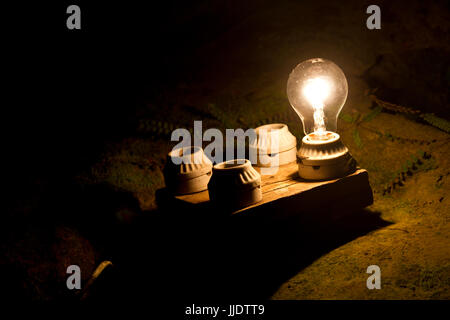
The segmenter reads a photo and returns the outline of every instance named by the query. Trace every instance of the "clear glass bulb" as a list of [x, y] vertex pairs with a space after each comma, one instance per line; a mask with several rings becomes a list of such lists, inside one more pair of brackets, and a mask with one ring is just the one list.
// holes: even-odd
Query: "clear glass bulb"
[[331, 61], [319, 58], [313, 58], [305, 61], [297, 65], [290, 74], [287, 85], [287, 94], [291, 105], [302, 121], [305, 134], [310, 134], [313, 139], [321, 140], [326, 139], [327, 131], [336, 132], [337, 126], [337, 118], [346, 100], [348, 92], [348, 87], [346, 78], [342, 70], [335, 64]]

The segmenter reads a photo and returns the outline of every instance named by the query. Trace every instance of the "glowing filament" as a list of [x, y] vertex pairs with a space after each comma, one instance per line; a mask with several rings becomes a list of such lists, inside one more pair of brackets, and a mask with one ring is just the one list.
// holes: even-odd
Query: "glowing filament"
[[330, 92], [330, 86], [329, 82], [322, 78], [315, 78], [308, 80], [303, 89], [303, 93], [312, 106], [314, 111], [314, 132], [320, 136], [324, 134], [326, 130], [324, 120], [325, 116], [324, 111], [324, 101], [328, 96]]

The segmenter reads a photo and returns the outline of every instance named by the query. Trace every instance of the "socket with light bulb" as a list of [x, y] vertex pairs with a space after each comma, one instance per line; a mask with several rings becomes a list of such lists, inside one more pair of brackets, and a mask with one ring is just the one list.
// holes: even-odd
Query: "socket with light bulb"
[[319, 58], [313, 58], [305, 61], [297, 65], [290, 74], [287, 85], [287, 95], [291, 105], [301, 119], [305, 135], [302, 140], [301, 146], [297, 153], [298, 172], [300, 177], [307, 180], [326, 180], [342, 177], [356, 170], [356, 163], [349, 152], [348, 148], [343, 144], [337, 131], [337, 118], [345, 103], [348, 92], [347, 80], [342, 70], [331, 61]]

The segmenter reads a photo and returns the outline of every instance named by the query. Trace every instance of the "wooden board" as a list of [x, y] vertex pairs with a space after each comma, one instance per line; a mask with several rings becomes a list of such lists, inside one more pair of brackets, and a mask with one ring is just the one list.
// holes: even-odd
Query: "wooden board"
[[[279, 217], [289, 215], [293, 212], [303, 212], [309, 210], [336, 210], [360, 208], [370, 205], [373, 201], [372, 191], [369, 184], [368, 174], [366, 170], [362, 169], [358, 169], [353, 173], [345, 177], [333, 180], [312, 182], [303, 180], [298, 176], [296, 163], [293, 163], [280, 167], [276, 175], [262, 175], [261, 180], [261, 186], [263, 198], [262, 201], [247, 207], [236, 210], [229, 213], [235, 215], [257, 213], [265, 214], [270, 213]], [[198, 193], [186, 195], [175, 196], [175, 202], [183, 204], [191, 208], [202, 208], [208, 210], [220, 209], [213, 206], [209, 199], [208, 190]]]

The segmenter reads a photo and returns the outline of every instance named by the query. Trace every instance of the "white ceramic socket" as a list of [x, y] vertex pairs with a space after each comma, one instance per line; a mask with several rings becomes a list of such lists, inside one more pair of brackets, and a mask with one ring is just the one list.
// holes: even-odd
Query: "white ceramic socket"
[[258, 156], [257, 159], [253, 164], [259, 167], [270, 167], [282, 165], [294, 162], [296, 161], [296, 155], [297, 151], [296, 147], [297, 143], [296, 137], [289, 131], [287, 125], [279, 123], [269, 124], [255, 128], [257, 139], [251, 142], [250, 140], [249, 151]]
[[166, 164], [164, 168], [164, 175], [166, 186], [172, 193], [179, 194], [186, 194], [198, 192], [206, 190], [212, 174], [212, 163], [205, 155], [202, 148], [198, 147], [185, 147], [177, 149], [171, 151], [168, 155]]
[[306, 135], [302, 140], [302, 144], [297, 153], [298, 172], [300, 177], [307, 180], [323, 180], [339, 178], [356, 170], [356, 162], [352, 157], [347, 148], [341, 141], [339, 134], [332, 132], [326, 132], [326, 139], [321, 140], [313, 139], [312, 134]]
[[262, 200], [261, 183], [261, 179], [260, 175], [252, 166], [249, 160], [243, 159], [236, 159], [216, 164], [213, 168], [213, 174], [208, 186], [210, 200], [217, 205], [218, 208], [227, 208], [238, 209], [258, 202]]

